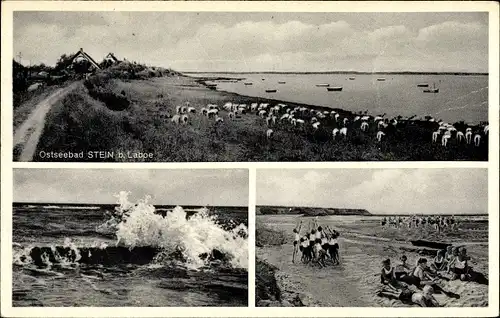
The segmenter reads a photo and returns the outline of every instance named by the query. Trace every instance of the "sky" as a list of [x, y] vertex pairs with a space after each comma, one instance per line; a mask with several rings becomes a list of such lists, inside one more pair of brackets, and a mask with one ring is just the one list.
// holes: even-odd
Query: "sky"
[[207, 170], [203, 169], [181, 170], [174, 170], [164, 169], [160, 170], [142, 169], [14, 169], [14, 185], [13, 198], [14, 202], [67, 203], [89, 203], [112, 204], [116, 203], [116, 199], [113, 195], [123, 191], [130, 191], [129, 200], [134, 201], [142, 198], [146, 195], [152, 195], [152, 205], [175, 205], [248, 206], [248, 169], [229, 169]]
[[22, 64], [42, 62], [53, 66], [62, 53], [76, 53], [81, 47], [99, 62], [111, 51], [120, 59], [125, 58], [151, 65], [167, 67], [186, 72], [193, 71], [330, 71], [341, 70], [364, 71], [439, 71], [488, 72], [488, 13], [477, 12], [451, 13], [324, 13], [179, 12], [14, 12], [14, 55], [21, 53]]
[[325, 169], [307, 170], [281, 169], [257, 170], [257, 205], [298, 206], [365, 209], [374, 214], [484, 214], [488, 213], [487, 169], [454, 169]]

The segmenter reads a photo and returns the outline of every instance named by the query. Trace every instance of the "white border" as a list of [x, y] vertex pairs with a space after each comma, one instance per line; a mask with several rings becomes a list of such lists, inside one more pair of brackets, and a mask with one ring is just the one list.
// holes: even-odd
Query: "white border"
[[[2, 134], [1, 207], [2, 216], [1, 231], [1, 277], [1, 315], [8, 317], [42, 316], [63, 317], [86, 317], [91, 316], [114, 317], [162, 317], [166, 316], [187, 317], [219, 316], [258, 317], [287, 316], [291, 317], [312, 316], [321, 317], [346, 316], [400, 317], [423, 316], [443, 317], [450, 316], [459, 317], [498, 316], [498, 267], [499, 263], [498, 254], [499, 237], [498, 233], [499, 157], [499, 98], [498, 94], [499, 80], [499, 31], [498, 4], [492, 1], [462, 2], [311, 2], [262, 2], [253, 1], [241, 2], [229, 1], [159, 2], [129, 1], [87, 2], [10, 1], [2, 3], [2, 62], [1, 130]], [[5, 105], [12, 105], [12, 79], [11, 68], [12, 52], [12, 10], [67, 11], [213, 11], [238, 12], [252, 11], [310, 12], [468, 12], [489, 11], [489, 106], [490, 140], [489, 162], [396, 162], [282, 163], [102, 163], [95, 164], [61, 163], [12, 163], [12, 108]], [[12, 261], [11, 241], [12, 217], [12, 168], [56, 168], [76, 169], [89, 168], [136, 169], [170, 168], [174, 169], [231, 168], [249, 168], [250, 181], [249, 186], [249, 220], [250, 242], [254, 240], [255, 216], [255, 180], [257, 168], [456, 168], [487, 168], [489, 181], [489, 276], [490, 280], [489, 307], [481, 308], [380, 308], [375, 307], [309, 308], [251, 308], [254, 304], [253, 279], [249, 281], [249, 308], [202, 308], [190, 307], [146, 308], [142, 307], [92, 308], [12, 308]], [[252, 243], [249, 250], [250, 261], [249, 278], [254, 277], [254, 249]]]

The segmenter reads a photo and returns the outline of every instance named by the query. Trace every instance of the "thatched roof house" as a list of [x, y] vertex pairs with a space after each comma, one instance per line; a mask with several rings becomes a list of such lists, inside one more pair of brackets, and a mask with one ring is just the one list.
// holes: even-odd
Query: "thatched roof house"
[[85, 52], [84, 52], [83, 48], [79, 48], [81, 49], [71, 58], [72, 64], [85, 60], [89, 62], [91, 66], [95, 68], [96, 69], [100, 69], [100, 67], [96, 61], [89, 55]]

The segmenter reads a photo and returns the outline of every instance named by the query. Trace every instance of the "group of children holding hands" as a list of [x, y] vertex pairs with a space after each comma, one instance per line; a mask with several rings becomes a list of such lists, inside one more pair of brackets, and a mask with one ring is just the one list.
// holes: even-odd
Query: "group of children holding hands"
[[[406, 263], [407, 259], [405, 255], [401, 256], [400, 263], [392, 267], [390, 259], [384, 260], [380, 276], [381, 282], [386, 287], [379, 292], [379, 295], [391, 298], [396, 298], [402, 301], [416, 304], [425, 307], [437, 307], [439, 304], [433, 295], [434, 291], [439, 291], [451, 297], [456, 297], [457, 295], [444, 291], [437, 283], [439, 279], [445, 279], [450, 280], [459, 279], [465, 281], [470, 279], [470, 275], [471, 267], [467, 264], [470, 259], [465, 248], [461, 248], [448, 246], [446, 250], [438, 250], [436, 257], [428, 264], [427, 258], [418, 258], [416, 267], [412, 268]], [[423, 287], [421, 291], [419, 287]]]
[[294, 237], [292, 262], [295, 263], [295, 257], [298, 251], [302, 252], [301, 262], [306, 263], [311, 262], [317, 264], [322, 268], [326, 266], [329, 259], [334, 266], [340, 264], [339, 249], [338, 241], [339, 233], [328, 226], [318, 226], [317, 219], [309, 221], [308, 230], [303, 234], [301, 234], [302, 225], [302, 221], [293, 229]]

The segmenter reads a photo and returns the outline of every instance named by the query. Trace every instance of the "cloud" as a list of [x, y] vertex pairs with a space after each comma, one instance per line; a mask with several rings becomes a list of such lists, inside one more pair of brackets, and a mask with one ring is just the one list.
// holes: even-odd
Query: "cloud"
[[113, 195], [122, 191], [130, 191], [133, 199], [138, 199], [151, 194], [154, 204], [221, 205], [248, 205], [248, 171], [244, 169], [212, 170], [162, 170], [134, 169], [17, 169], [14, 172], [14, 202], [53, 202], [76, 203], [114, 203]]
[[382, 70], [445, 71], [487, 71], [488, 49], [488, 35], [487, 18], [476, 19], [473, 14], [462, 22], [438, 19], [453, 17], [448, 14], [434, 14], [432, 19], [417, 14], [413, 19], [399, 19], [395, 14], [388, 14], [386, 23], [381, 24], [382, 16], [377, 16], [372, 25], [360, 15], [343, 15], [337, 20], [328, 17], [327, 13], [320, 14], [319, 23], [309, 14], [290, 13], [288, 20], [286, 14], [280, 14], [278, 20], [266, 14], [208, 13], [201, 14], [181, 12], [177, 13], [146, 12], [86, 13], [75, 12], [62, 14], [48, 13], [16, 13], [14, 27], [15, 31], [14, 50], [22, 52], [26, 59], [53, 64], [62, 53], [76, 52], [81, 46], [99, 61], [111, 50], [121, 57], [163, 66], [168, 66], [185, 71], [255, 71], [272, 70], [295, 71], [348, 70]]
[[487, 169], [335, 169], [331, 170], [319, 169], [317, 170], [259, 170], [257, 176], [257, 204], [262, 205], [308, 206], [348, 208], [363, 208], [375, 213], [487, 213]]

